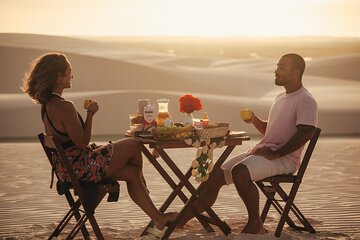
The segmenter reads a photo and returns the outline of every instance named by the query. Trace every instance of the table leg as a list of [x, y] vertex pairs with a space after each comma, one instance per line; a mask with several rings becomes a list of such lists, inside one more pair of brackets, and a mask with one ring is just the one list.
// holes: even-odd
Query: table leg
[[[205, 190], [206, 186], [212, 182], [213, 178], [211, 177], [216, 171], [220, 170], [220, 167], [235, 147], [236, 146], [228, 146], [218, 160], [215, 165], [212, 173], [209, 178], [207, 182], [201, 183], [197, 191], [193, 186], [185, 177], [180, 170], [162, 148], [156, 148], [159, 154], [164, 160], [180, 180], [190, 192], [192, 196], [190, 198], [174, 223], [168, 228], [174, 228], [183, 217], [185, 212], [189, 211], [189, 207], [192, 206], [195, 201], [197, 201], [203, 206], [205, 210], [209, 215], [212, 220], [212, 223], [218, 226], [222, 230], [225, 235], [228, 235], [231, 231], [230, 227], [224, 222], [220, 220], [216, 213], [212, 209], [212, 208], [203, 202], [199, 197], [201, 193]], [[167, 229], [166, 233], [168, 230], [171, 231], [171, 229]], [[202, 221], [205, 219], [203, 218], [200, 220]]]
[[[181, 182], [177, 185], [168, 174], [157, 161], [156, 159], [149, 151], [145, 146], [142, 146], [142, 151], [144, 154], [153, 165], [166, 181], [170, 186], [173, 190], [173, 191], [166, 200], [160, 208], [159, 211], [163, 213], [168, 208], [175, 198], [177, 195], [185, 204], [188, 200], [187, 196], [180, 190], [183, 188], [184, 184]], [[210, 225], [207, 222], [200, 218], [200, 215], [193, 207], [190, 209], [192, 212], [197, 218], [208, 232], [212, 232], [214, 231]], [[147, 230], [149, 227], [153, 227], [154, 225], [153, 221], [150, 221], [146, 228], [144, 230], [141, 235], [142, 236], [147, 234]], [[186, 174], [185, 177], [190, 178], [191, 174], [191, 167]]]
[[[209, 178], [206, 182], [202, 182], [198, 188], [197, 189], [198, 195], [201, 199], [202, 193], [206, 193], [206, 190], [215, 180], [214, 176], [216, 172], [221, 170], [221, 166], [225, 161], [231, 153], [234, 150], [235, 146], [227, 146], [227, 147], [216, 162], [214, 166], [213, 170], [210, 174]], [[226, 222], [220, 220], [220, 219], [216, 214], [210, 207], [205, 204], [200, 202], [204, 207], [205, 211], [209, 214], [210, 218], [206, 217], [208, 222], [212, 224], [216, 225], [222, 230], [225, 235], [227, 235], [231, 232], [231, 228], [228, 226]]]

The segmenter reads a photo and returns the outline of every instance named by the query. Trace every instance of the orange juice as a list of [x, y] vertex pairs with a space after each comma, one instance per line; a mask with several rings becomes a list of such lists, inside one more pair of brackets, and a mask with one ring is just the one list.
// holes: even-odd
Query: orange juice
[[83, 107], [86, 109], [88, 109], [89, 105], [93, 102], [96, 102], [93, 100], [89, 99], [85, 99], [84, 102]]
[[252, 111], [249, 109], [244, 109], [240, 110], [240, 115], [243, 120], [248, 121], [246, 120], [251, 120], [252, 116]]
[[171, 120], [171, 115], [169, 114], [168, 107], [169, 99], [159, 99], [157, 100], [158, 104], [158, 112], [157, 116], [156, 121], [157, 126], [162, 127], [160, 126], [164, 126], [166, 118]]
[[156, 122], [157, 126], [164, 126], [164, 123], [167, 118], [170, 118], [171, 120], [171, 117], [169, 113], [170, 112], [159, 112], [157, 115]]

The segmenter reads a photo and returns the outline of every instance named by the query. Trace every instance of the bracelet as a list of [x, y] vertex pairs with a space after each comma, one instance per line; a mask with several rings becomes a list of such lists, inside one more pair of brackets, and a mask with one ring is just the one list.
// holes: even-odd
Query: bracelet
[[92, 113], [93, 116], [94, 114], [94, 112], [90, 110], [87, 110], [88, 113]]

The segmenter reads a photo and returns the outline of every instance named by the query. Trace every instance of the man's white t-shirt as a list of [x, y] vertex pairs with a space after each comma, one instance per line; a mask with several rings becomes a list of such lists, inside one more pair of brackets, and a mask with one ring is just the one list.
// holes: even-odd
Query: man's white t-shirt
[[[304, 125], [317, 126], [318, 120], [318, 111], [317, 104], [315, 100], [308, 90], [302, 87], [300, 89], [289, 94], [282, 93], [277, 96], [270, 110], [266, 131], [263, 139], [249, 152], [252, 153], [257, 149], [265, 146], [275, 150], [283, 145], [293, 136], [297, 129], [296, 128], [297, 125]], [[301, 148], [287, 155], [292, 160], [299, 166], [300, 164], [300, 159], [303, 148], [302, 146]]]

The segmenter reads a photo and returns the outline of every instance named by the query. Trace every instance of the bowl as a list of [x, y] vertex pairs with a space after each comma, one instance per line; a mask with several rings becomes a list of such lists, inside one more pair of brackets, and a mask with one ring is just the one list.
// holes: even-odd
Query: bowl
[[130, 124], [142, 124], [144, 123], [144, 119], [142, 114], [132, 113], [133, 114], [129, 114], [129, 118]]
[[144, 126], [144, 124], [130, 124], [129, 127], [130, 125], [130, 130], [131, 132], [135, 132], [142, 131]]

